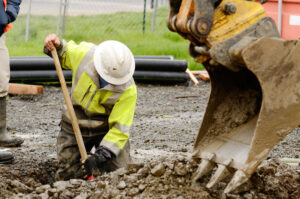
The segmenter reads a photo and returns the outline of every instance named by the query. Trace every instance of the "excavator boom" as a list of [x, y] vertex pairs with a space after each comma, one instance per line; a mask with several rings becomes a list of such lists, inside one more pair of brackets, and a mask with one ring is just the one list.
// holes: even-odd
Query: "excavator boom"
[[210, 76], [211, 82], [211, 94], [199, 132], [195, 141], [193, 157], [202, 160], [194, 176], [195, 181], [216, 169], [207, 185], [209, 189], [228, 176], [233, 176], [223, 192], [229, 193], [248, 180], [262, 161], [267, 157], [271, 149], [299, 124], [300, 118], [300, 41], [285, 41], [281, 39], [274, 21], [267, 16], [261, 4], [256, 2], [241, 0], [169, 0], [170, 6], [170, 11], [167, 23], [170, 30], [176, 32], [186, 39], [190, 40], [189, 53], [194, 57], [196, 62], [203, 63]]

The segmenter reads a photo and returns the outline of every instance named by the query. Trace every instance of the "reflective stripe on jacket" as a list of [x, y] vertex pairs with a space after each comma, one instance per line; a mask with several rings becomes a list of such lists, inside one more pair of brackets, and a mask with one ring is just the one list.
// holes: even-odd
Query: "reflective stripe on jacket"
[[[72, 102], [81, 128], [92, 130], [99, 130], [99, 133], [106, 133], [100, 145], [106, 146], [108, 148], [117, 155], [118, 155], [125, 145], [130, 135], [130, 130], [133, 120], [137, 95], [136, 86], [133, 79], [122, 85], [112, 85], [110, 84], [100, 89], [99, 80], [99, 76], [95, 69], [93, 58], [94, 51], [96, 46], [91, 43], [83, 42], [78, 45], [75, 42], [71, 41], [67, 43], [63, 40], [62, 48], [58, 51], [63, 68], [73, 70], [72, 85]], [[63, 120], [70, 123], [69, 117], [66, 111], [63, 115]]]

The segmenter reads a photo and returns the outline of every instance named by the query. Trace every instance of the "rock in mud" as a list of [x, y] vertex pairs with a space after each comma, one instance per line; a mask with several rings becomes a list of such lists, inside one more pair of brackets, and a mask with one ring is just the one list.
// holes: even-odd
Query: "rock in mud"
[[185, 166], [182, 162], [178, 162], [180, 163], [177, 163], [174, 169], [176, 175], [181, 176], [183, 176], [187, 174], [188, 172], [187, 167], [186, 169], [186, 164]]
[[68, 187], [72, 185], [71, 184], [69, 181], [58, 181], [53, 184], [53, 188], [54, 188], [58, 191], [56, 192], [60, 192], [64, 190]]
[[151, 169], [151, 173], [152, 175], [157, 177], [162, 176], [165, 172], [165, 165], [164, 165], [161, 163], [157, 164], [154, 168]]
[[75, 199], [86, 199], [88, 196], [88, 194], [84, 192], [85, 193], [81, 193], [74, 198]]
[[32, 189], [32, 188], [29, 187], [22, 183], [17, 180], [13, 180], [10, 185], [11, 185], [15, 193], [28, 193], [33, 190]]
[[133, 188], [129, 190], [128, 195], [132, 197], [138, 195], [139, 193], [139, 189], [137, 188]]
[[39, 187], [36, 188], [36, 193], [40, 194], [45, 192], [52, 187], [48, 184], [47, 185], [43, 185]]
[[122, 190], [126, 188], [126, 184], [125, 181], [120, 181], [120, 182], [117, 186], [118, 189]]

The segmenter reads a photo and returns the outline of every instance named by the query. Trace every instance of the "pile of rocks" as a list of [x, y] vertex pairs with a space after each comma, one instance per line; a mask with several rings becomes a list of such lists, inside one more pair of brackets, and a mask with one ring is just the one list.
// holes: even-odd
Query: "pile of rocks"
[[205, 199], [214, 198], [245, 198], [249, 199], [260, 198], [288, 198], [295, 199], [300, 197], [300, 180], [299, 173], [293, 168], [281, 162], [274, 160], [267, 161], [261, 165], [251, 179], [251, 182], [241, 188], [239, 193], [234, 193], [226, 196], [222, 195], [222, 191], [227, 183], [220, 183], [211, 190], [206, 190], [205, 185], [210, 177], [205, 178], [200, 182], [193, 182], [192, 176], [197, 167], [198, 163], [193, 160], [180, 156], [147, 163], [141, 163], [131, 164], [127, 167], [119, 170], [96, 177], [94, 181], [90, 182], [78, 179], [74, 179], [67, 181], [59, 181], [49, 184], [34, 183], [33, 179], [29, 182], [23, 183], [17, 180], [8, 181], [6, 185], [0, 184], [1, 191], [5, 190], [7, 198], [39, 198], [43, 199], [52, 198], [74, 198], [78, 199], [87, 198], [93, 199], [100, 198], [164, 198], [201, 198]]

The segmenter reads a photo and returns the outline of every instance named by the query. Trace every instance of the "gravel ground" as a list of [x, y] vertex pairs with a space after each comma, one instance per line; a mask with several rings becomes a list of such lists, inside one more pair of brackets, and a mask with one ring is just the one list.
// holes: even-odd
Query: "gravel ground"
[[[59, 124], [61, 116], [61, 111], [64, 101], [60, 87], [50, 86], [45, 86], [43, 95], [38, 96], [26, 95], [10, 96], [8, 103], [8, 130], [14, 134], [25, 138], [24, 144], [18, 148], [11, 148], [15, 155], [15, 162], [10, 165], [0, 165], [0, 198], [132, 198], [222, 198], [221, 190], [225, 187], [221, 182], [215, 190], [206, 190], [204, 186], [207, 180], [194, 184], [190, 178], [198, 165], [189, 158], [205, 110], [209, 95], [210, 89], [209, 83], [201, 82], [198, 86], [190, 85], [166, 86], [138, 84], [138, 97], [135, 118], [132, 130], [131, 143], [131, 152], [134, 163], [128, 168], [98, 177], [94, 182], [88, 182], [81, 180], [75, 180], [54, 182], [54, 174], [58, 166], [55, 151], [56, 137], [59, 131]], [[264, 165], [257, 170], [251, 181], [260, 186], [249, 188], [241, 194], [228, 196], [230, 198], [299, 198], [300, 182], [299, 174], [295, 169], [274, 159], [286, 157], [293, 158], [299, 158], [300, 148], [300, 142], [299, 129], [295, 129], [281, 142], [273, 149]]]

